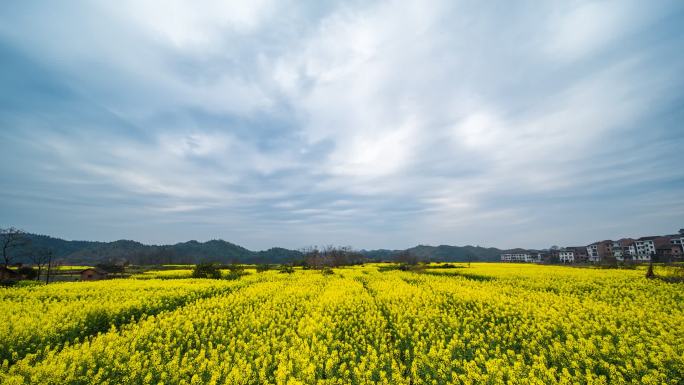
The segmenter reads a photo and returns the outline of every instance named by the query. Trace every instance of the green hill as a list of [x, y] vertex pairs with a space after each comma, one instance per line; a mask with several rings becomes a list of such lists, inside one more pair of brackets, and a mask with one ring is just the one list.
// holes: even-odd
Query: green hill
[[[69, 241], [44, 235], [28, 234], [29, 246], [23, 250], [17, 250], [17, 261], [28, 263], [27, 251], [49, 249], [53, 251], [55, 257], [71, 264], [91, 264], [111, 260], [126, 260], [136, 264], [157, 264], [194, 263], [207, 261], [225, 263], [237, 262], [244, 263], [289, 263], [301, 260], [303, 256], [301, 251], [276, 247], [261, 251], [252, 251], [238, 245], [220, 239], [200, 242], [194, 240], [170, 245], [147, 245], [131, 240], [119, 240], [111, 242], [79, 241]], [[420, 245], [407, 250], [423, 260], [442, 262], [489, 261], [498, 261], [501, 250], [494, 248], [485, 248], [477, 246], [454, 246], [444, 245], [434, 246]], [[361, 254], [370, 260], [391, 261], [404, 250], [376, 249], [378, 250], [361, 250]]]

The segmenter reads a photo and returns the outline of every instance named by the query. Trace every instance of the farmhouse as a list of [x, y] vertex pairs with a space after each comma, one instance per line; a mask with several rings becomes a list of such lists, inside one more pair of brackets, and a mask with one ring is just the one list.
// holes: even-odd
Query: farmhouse
[[100, 280], [107, 279], [109, 273], [101, 269], [95, 268], [89, 268], [84, 270], [80, 273], [82, 282], [83, 281], [95, 281]]
[[602, 261], [607, 257], [612, 256], [612, 248], [613, 242], [609, 240], [602, 241], [593, 243], [586, 247], [588, 259], [589, 262], [596, 263]]
[[670, 242], [672, 246], [672, 253], [675, 260], [681, 260], [684, 254], [684, 228], [678, 234], [669, 236]]
[[654, 240], [658, 237], [652, 236], [647, 237], [641, 237], [635, 241], [636, 254], [635, 259], [640, 260], [651, 260], [651, 255], [655, 254], [655, 244]]
[[564, 248], [558, 251], [558, 255], [560, 262], [565, 263], [574, 263], [575, 261], [575, 253], [573, 249], [570, 249]]
[[626, 258], [631, 258], [636, 254], [635, 241], [630, 238], [624, 238], [617, 241], [613, 242], [612, 249], [612, 254], [618, 261], [622, 261]]
[[661, 245], [663, 246], [656, 247], [655, 257], [657, 262], [670, 262], [681, 261], [682, 257], [682, 249], [678, 246], [673, 244]]
[[541, 258], [541, 254], [537, 253], [533, 253], [523, 250], [513, 250], [509, 252], [501, 254], [501, 262], [538, 262]]
[[[657, 249], [661, 249], [671, 247], [671, 237], [665, 236], [650, 236], [640, 238], [635, 241], [636, 255], [636, 260], [645, 261], [650, 261], [652, 257], [657, 254]], [[676, 242], [674, 245], [676, 246]]]

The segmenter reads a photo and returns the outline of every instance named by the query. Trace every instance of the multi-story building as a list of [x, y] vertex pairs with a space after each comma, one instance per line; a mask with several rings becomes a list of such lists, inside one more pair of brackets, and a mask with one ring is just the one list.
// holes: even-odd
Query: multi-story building
[[585, 263], [588, 261], [588, 257], [587, 248], [584, 246], [573, 246], [571, 247], [566, 247], [566, 249], [571, 250], [573, 251], [574, 255], [574, 262], [577, 263]]
[[609, 257], [613, 257], [612, 250], [613, 241], [607, 240], [602, 241], [593, 243], [586, 247], [588, 259], [589, 262], [596, 263], [604, 260]]
[[544, 261], [545, 253], [541, 252], [535, 252], [537, 253], [533, 253], [533, 258], [536, 259], [532, 262], [540, 263]]
[[676, 235], [671, 236], [670, 239], [670, 243], [673, 247], [678, 248], [679, 248], [679, 252], [680, 256], [684, 251], [684, 230], [680, 230], [680, 233]]
[[671, 244], [679, 246], [679, 247], [684, 249], [684, 236], [680, 237], [674, 237], [670, 240]]
[[678, 245], [672, 244], [662, 244], [656, 246], [656, 251], [654, 257], [656, 262], [670, 262], [681, 261], [682, 257], [682, 249]]
[[544, 260], [553, 263], [554, 261], [564, 263], [593, 263], [614, 261], [626, 261], [631, 260], [635, 262], [662, 261], [684, 261], [684, 229], [680, 229], [679, 234], [663, 236], [652, 236], [642, 237], [638, 239], [624, 238], [617, 241], [606, 240], [593, 243], [587, 246], [559, 248], [555, 247], [541, 252], [535, 250], [519, 249], [513, 249], [501, 254], [501, 262], [540, 262]]
[[656, 247], [655, 242], [660, 237], [654, 236], [650, 236], [646, 237], [642, 237], [636, 240], [635, 241], [635, 254], [634, 259], [638, 261], [650, 261], [652, 256], [656, 254]]
[[599, 244], [595, 243], [586, 247], [588, 259], [588, 261], [594, 263], [599, 261], [598, 249], [598, 245]]
[[612, 255], [619, 261], [623, 261], [626, 259], [632, 259], [636, 252], [635, 245], [635, 241], [630, 238], [624, 238], [619, 240], [612, 243]]
[[612, 255], [616, 257], [616, 259], [621, 260], [623, 259], [623, 254], [622, 249], [620, 245], [620, 241], [618, 240], [619, 241], [614, 241], [611, 246], [611, 249]]
[[574, 250], [565, 248], [558, 250], [558, 256], [561, 263], [574, 263], [575, 261], [575, 254]]
[[528, 263], [540, 261], [541, 254], [537, 253], [534, 253], [526, 251], [514, 251], [510, 252], [501, 254], [501, 261], [504, 262], [528, 262]]

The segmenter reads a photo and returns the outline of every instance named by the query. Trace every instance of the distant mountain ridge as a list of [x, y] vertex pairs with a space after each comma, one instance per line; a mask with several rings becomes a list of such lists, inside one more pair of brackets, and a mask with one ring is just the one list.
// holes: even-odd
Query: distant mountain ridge
[[[109, 260], [124, 259], [136, 264], [155, 264], [196, 263], [201, 261], [253, 263], [288, 263], [300, 261], [304, 255], [301, 251], [276, 247], [261, 251], [252, 251], [243, 247], [220, 239], [200, 242], [194, 240], [168, 245], [147, 245], [133, 240], [119, 240], [111, 242], [87, 241], [69, 241], [44, 235], [27, 234], [32, 249], [51, 249], [55, 257], [71, 264], [92, 264]], [[420, 245], [404, 250], [380, 249], [359, 251], [370, 260], [391, 260], [398, 254], [404, 251], [409, 251], [424, 260], [443, 262], [488, 261], [498, 261], [502, 250], [495, 248], [487, 248], [476, 246], [459, 246], [441, 245], [437, 246]], [[25, 259], [18, 255], [19, 262]]]

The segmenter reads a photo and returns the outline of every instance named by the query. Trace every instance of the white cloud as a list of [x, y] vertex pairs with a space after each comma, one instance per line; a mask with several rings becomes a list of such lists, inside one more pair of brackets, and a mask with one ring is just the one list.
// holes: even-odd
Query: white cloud
[[[264, 231], [284, 231], [287, 242], [308, 233], [328, 237], [357, 236], [370, 243], [384, 241], [454, 243], [511, 225], [542, 232], [556, 206], [575, 210], [573, 200], [590, 186], [598, 193], [610, 191], [606, 186], [677, 178], [677, 168], [653, 176], [654, 160], [634, 132], [634, 125], [653, 120], [649, 145], [670, 156], [674, 151], [659, 139], [672, 129], [653, 109], [676, 102], [683, 77], [676, 71], [683, 63], [672, 42], [649, 34], [652, 44], [630, 38], [654, 28], [667, 7], [604, 2], [494, 6], [461, 2], [401, 2], [343, 3], [321, 6], [266, 1], [197, 3], [173, 1], [85, 5], [50, 12], [36, 8], [0, 27], [3, 38], [22, 47], [28, 57], [49, 67], [76, 95], [72, 105], [59, 105], [59, 111], [46, 111], [43, 104], [21, 122], [21, 149], [28, 143], [51, 150], [56, 165], [44, 179], [55, 183], [99, 183], [137, 201], [131, 204], [172, 221], [192, 220], [215, 228], [243, 223], [263, 243]], [[612, 147], [631, 151], [616, 158]], [[510, 237], [525, 240], [523, 232]]]
[[463, 119], [463, 123], [456, 125], [455, 135], [458, 145], [463, 145], [477, 149], [483, 149], [486, 151], [506, 151], [508, 139], [504, 124], [493, 112], [475, 111]]
[[609, 49], [614, 49], [626, 39], [637, 39], [647, 32], [642, 29], [668, 15], [671, 3], [665, 2], [654, 2], [645, 7], [642, 1], [607, 0], [605, 1], [592, 1], [570, 2], [556, 9], [547, 20], [548, 28], [550, 35], [545, 48], [548, 53], [563, 60], [575, 60], [598, 53], [602, 50]]
[[615, 2], [599, 1], [576, 3], [560, 10], [557, 17], [550, 20], [552, 34], [547, 48], [550, 53], [560, 56], [565, 59], [575, 59], [584, 55], [590, 54], [605, 46], [625, 32], [631, 18], [631, 4], [625, 2], [620, 6], [616, 6]]
[[222, 46], [226, 35], [233, 33], [243, 34], [252, 32], [261, 27], [268, 18], [277, 14], [279, 3], [271, 0], [231, 1], [221, 1], [215, 0], [205, 1], [200, 4], [192, 1], [182, 0], [148, 0], [144, 1], [126, 1], [113, 4], [104, 4], [110, 12], [119, 14], [128, 21], [135, 23], [138, 27], [150, 34], [153, 39], [170, 44], [175, 48], [196, 51], [214, 51]]

